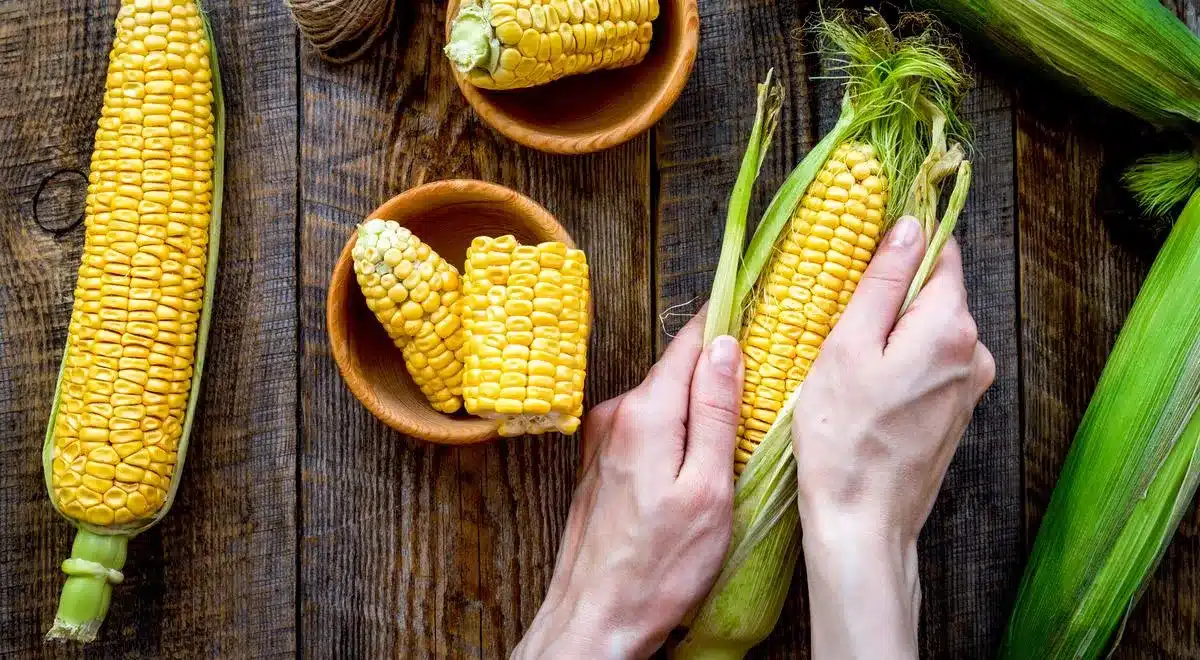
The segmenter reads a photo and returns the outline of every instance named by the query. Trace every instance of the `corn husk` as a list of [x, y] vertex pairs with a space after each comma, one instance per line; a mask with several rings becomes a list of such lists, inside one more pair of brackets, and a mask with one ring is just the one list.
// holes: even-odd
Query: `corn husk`
[[1017, 56], [1041, 68], [1046, 68], [1073, 86], [1159, 126], [1180, 126], [1200, 122], [1200, 40], [1173, 14], [1157, 0], [917, 0], [1007, 54]]
[[[1194, 413], [1200, 398], [1200, 224], [1200, 162], [1193, 152], [1149, 157], [1126, 173], [1126, 182], [1147, 211], [1159, 215], [1191, 198], [1159, 255], [1124, 326], [1074, 440], [1034, 544], [1003, 643], [1002, 658], [1097, 658], [1119, 643], [1119, 634], [1189, 506], [1200, 478], [1197, 460], [1200, 424]], [[1200, 39], [1156, 0], [920, 0], [990, 41], [1002, 51], [1040, 65], [1075, 87], [1154, 124], [1191, 130], [1200, 119]]]
[[[88, 643], [95, 639], [108, 611], [114, 586], [120, 583], [129, 540], [157, 524], [169, 511], [180, 486], [186, 455], [199, 401], [217, 280], [223, 197], [226, 116], [216, 41], [207, 13], [202, 10], [200, 14], [208, 42], [212, 74], [214, 137], [212, 187], [208, 250], [202, 307], [197, 332], [195, 359], [187, 406], [177, 452], [177, 463], [163, 505], [152, 519], [125, 526], [100, 527], [64, 516], [76, 529], [71, 555], [61, 566], [66, 576], [54, 622], [46, 637], [48, 641]], [[54, 402], [43, 445], [43, 471], [47, 490], [52, 493], [54, 428], [59, 409], [66, 358], [66, 349], [54, 393]]]
[[[743, 251], [748, 198], [763, 150], [764, 101], [772, 96], [761, 86], [756, 124], [730, 204], [722, 252], [710, 302], [706, 342], [721, 334], [737, 334], [761, 273], [809, 184], [838, 144], [855, 138], [874, 145], [893, 189], [886, 216], [888, 224], [904, 213], [914, 213], [925, 225], [929, 248], [910, 293], [909, 302], [927, 278], [964, 205], [972, 171], [961, 146], [949, 138], [962, 130], [953, 108], [966, 83], [953, 50], [941, 45], [927, 26], [909, 39], [901, 39], [874, 13], [861, 22], [840, 14], [820, 26], [829, 48], [844, 57], [835, 65], [847, 78], [840, 120], [791, 173], [766, 210], [748, 247]], [[791, 419], [799, 391], [788, 400], [736, 483], [732, 544], [717, 582], [688, 625], [688, 635], [673, 653], [678, 658], [739, 658], [769, 635], [781, 613], [800, 551], [795, 460], [791, 450]], [[942, 183], [954, 177], [956, 183], [943, 218], [937, 218]]]
[[1200, 267], [1200, 192], [1194, 194], [1159, 254], [1118, 339], [1079, 428], [1038, 533], [1003, 644], [1002, 658], [1098, 658], [1120, 638], [1113, 639], [1139, 598], [1190, 504], [1200, 478], [1200, 416], [1195, 413], [1200, 400]]

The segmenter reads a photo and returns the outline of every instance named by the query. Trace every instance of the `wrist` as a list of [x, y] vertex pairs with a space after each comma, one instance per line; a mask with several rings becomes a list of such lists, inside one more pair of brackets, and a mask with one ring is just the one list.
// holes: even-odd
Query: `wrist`
[[813, 656], [861, 658], [886, 657], [916, 657], [917, 630], [920, 598], [916, 542], [898, 530], [884, 525], [864, 523], [849, 516], [837, 516], [826, 520], [806, 519], [803, 531], [803, 551], [807, 572], [810, 601], [824, 606], [812, 610]]
[[531, 660], [537, 658], [583, 657], [600, 659], [613, 658], [647, 657], [661, 644], [669, 630], [660, 632], [640, 622], [630, 622], [605, 606], [607, 599], [583, 596], [562, 598], [557, 604], [544, 604], [523, 638], [511, 655], [512, 659]]

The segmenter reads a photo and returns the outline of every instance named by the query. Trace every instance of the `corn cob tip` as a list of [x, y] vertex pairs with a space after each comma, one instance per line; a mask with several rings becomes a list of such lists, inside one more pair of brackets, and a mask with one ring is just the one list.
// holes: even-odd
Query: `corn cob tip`
[[457, 270], [409, 230], [393, 220], [369, 219], [360, 226], [352, 254], [356, 277], [368, 305], [402, 353], [406, 368], [433, 408], [445, 414], [460, 410], [462, 371], [465, 347], [460, 310], [460, 278]]

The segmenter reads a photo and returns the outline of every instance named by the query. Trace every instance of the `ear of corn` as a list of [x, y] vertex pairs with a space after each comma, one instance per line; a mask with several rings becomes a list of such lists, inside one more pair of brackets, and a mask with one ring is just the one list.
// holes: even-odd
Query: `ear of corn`
[[519, 244], [513, 236], [475, 238], [468, 250], [464, 275], [463, 319], [467, 340], [466, 369], [463, 392], [467, 413], [501, 420], [500, 435], [508, 436], [556, 431], [569, 434], [577, 431], [583, 411], [583, 391], [590, 320], [590, 292], [587, 262], [583, 252], [553, 241], [532, 246]]
[[1106, 102], [1160, 126], [1187, 126], [1200, 120], [1200, 42], [1189, 28], [1158, 0], [1040, 0], [1036, 2], [1005, 0], [920, 0], [924, 4], [988, 41], [1005, 53], [1026, 60]]
[[359, 227], [353, 255], [356, 277], [368, 305], [402, 353], [406, 368], [434, 409], [446, 413], [453, 413], [461, 408], [463, 362], [466, 354], [465, 338], [460, 318], [460, 279], [458, 271], [408, 230], [394, 221], [371, 219]]
[[1195, 193], [1159, 254], [1118, 339], [1076, 435], [1038, 533], [1003, 644], [1001, 657], [1089, 658], [1102, 656], [1144, 589], [1183, 515], [1188, 512], [1200, 475], [1200, 414], [1200, 305], [1196, 304], [1195, 282], [1200, 281], [1200, 195]]
[[[947, 130], [959, 130], [952, 108], [965, 83], [950, 49], [938, 45], [929, 31], [902, 40], [874, 16], [875, 27], [859, 27], [845, 14], [821, 25], [828, 43], [847, 58], [839, 68], [847, 74], [847, 91], [840, 120], [787, 179], [768, 208], [744, 255], [740, 251], [745, 221], [741, 197], [750, 193], [741, 176], [730, 203], [731, 212], [709, 312], [737, 317], [737, 323], [706, 325], [706, 341], [728, 332], [741, 333], [746, 369], [742, 418], [734, 460], [738, 478], [735, 496], [733, 538], [720, 578], [690, 623], [687, 636], [674, 652], [680, 658], [739, 658], [770, 633], [778, 618], [794, 571], [799, 538], [794, 457], [791, 451], [791, 412], [807, 371], [852, 294], [873, 253], [878, 237], [901, 212], [915, 214], [925, 225], [929, 249], [909, 293], [907, 306], [928, 276], [963, 207], [970, 180], [970, 164], [963, 159], [961, 147], [947, 143]], [[957, 182], [940, 223], [937, 219], [942, 181], [956, 174]], [[762, 122], [765, 95], [760, 87], [758, 122]], [[734, 274], [727, 264], [740, 260], [741, 266]], [[752, 138], [750, 151], [765, 149]]]
[[841, 315], [874, 252], [882, 227], [888, 193], [887, 178], [870, 145], [849, 141], [839, 146], [810, 185], [782, 240], [778, 254], [770, 261], [761, 290], [743, 327], [741, 338], [746, 373], [734, 469], [739, 474], [775, 420], [784, 401], [804, 380], [824, 340]]
[[117, 21], [104, 105], [97, 132], [87, 199], [85, 244], [68, 338], [43, 452], [45, 478], [53, 505], [79, 528], [71, 557], [62, 566], [67, 578], [50, 639], [93, 640], [108, 608], [112, 585], [120, 582], [127, 540], [164, 517], [177, 490], [199, 395], [219, 250], [224, 140], [224, 112], [211, 29], [196, 3], [189, 0], [124, 0]]
[[[1200, 272], [1200, 159], [1194, 152], [1150, 157], [1127, 174], [1127, 182], [1146, 209], [1158, 215], [1191, 198], [1162, 249], [1123, 328], [1073, 442], [1034, 544], [1002, 646], [1001, 657], [1099, 658], [1119, 642], [1119, 630], [1143, 591], [1194, 495], [1200, 475], [1200, 421], [1194, 411], [1200, 403], [1200, 310], [1195, 291]], [[1200, 39], [1156, 0], [1003, 2], [996, 0], [923, 0], [928, 5], [988, 39], [1005, 52], [1046, 67], [1069, 84], [1155, 124], [1190, 129], [1200, 120]]]
[[467, 0], [460, 6], [444, 53], [471, 84], [484, 89], [518, 89], [543, 84], [566, 76], [639, 64], [649, 51], [654, 22], [659, 12], [659, 0], [532, 0], [485, 0], [481, 3]]

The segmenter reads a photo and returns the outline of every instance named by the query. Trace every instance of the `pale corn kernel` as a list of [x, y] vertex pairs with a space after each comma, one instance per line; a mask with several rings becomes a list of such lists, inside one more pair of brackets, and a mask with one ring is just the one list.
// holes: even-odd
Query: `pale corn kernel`
[[465, 345], [458, 307], [462, 298], [461, 283], [457, 270], [409, 230], [390, 220], [369, 219], [359, 227], [352, 253], [355, 275], [367, 303], [401, 353], [410, 376], [436, 410], [452, 414], [461, 407], [462, 375]]

